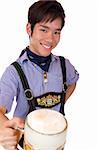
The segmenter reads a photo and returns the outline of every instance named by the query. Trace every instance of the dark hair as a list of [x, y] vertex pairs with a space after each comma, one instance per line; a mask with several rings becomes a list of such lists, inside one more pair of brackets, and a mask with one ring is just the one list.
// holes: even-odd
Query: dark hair
[[31, 25], [31, 29], [33, 32], [33, 29], [36, 23], [43, 22], [45, 21], [46, 22], [50, 21], [51, 22], [57, 18], [61, 18], [62, 22], [61, 29], [62, 29], [65, 23], [65, 15], [64, 10], [60, 3], [54, 0], [55, 1], [50, 1], [52, 0], [48, 1], [40, 0], [34, 3], [34, 4], [30, 6], [28, 13], [28, 21]]

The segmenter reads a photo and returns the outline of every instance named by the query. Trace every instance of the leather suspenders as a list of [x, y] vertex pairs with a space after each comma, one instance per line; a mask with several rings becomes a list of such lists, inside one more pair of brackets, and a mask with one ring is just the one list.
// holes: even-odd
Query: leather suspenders
[[[21, 80], [25, 95], [28, 101], [29, 107], [29, 112], [30, 112], [36, 109], [33, 99], [33, 95], [28, 83], [26, 76], [23, 71], [19, 63], [15, 61], [15, 62], [12, 63], [12, 64], [16, 69], [19, 75], [20, 79]], [[65, 99], [67, 86], [66, 83], [66, 70], [65, 61], [64, 57], [60, 56], [59, 55], [62, 70], [63, 80], [62, 96], [62, 99], [61, 103], [60, 112], [61, 113], [64, 115], [65, 115], [64, 110]]]
[[63, 82], [62, 93], [62, 100], [60, 110], [60, 114], [61, 112], [64, 116], [65, 115], [64, 108], [65, 100], [67, 87], [66, 82], [66, 68], [65, 61], [64, 57], [60, 56], [59, 55], [61, 66], [63, 78]]
[[16, 69], [19, 75], [20, 79], [21, 80], [25, 95], [27, 99], [29, 106], [29, 112], [30, 112], [36, 109], [35, 106], [33, 99], [33, 95], [28, 83], [27, 79], [19, 63], [15, 61], [15, 62], [12, 63], [12, 64]]

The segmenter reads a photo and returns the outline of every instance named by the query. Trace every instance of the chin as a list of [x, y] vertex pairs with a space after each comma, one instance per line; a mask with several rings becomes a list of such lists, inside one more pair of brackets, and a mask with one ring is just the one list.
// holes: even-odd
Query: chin
[[41, 56], [46, 57], [51, 54], [49, 53], [47, 54], [41, 54]]
[[51, 54], [51, 51], [47, 52], [47, 50], [43, 52], [42, 51], [41, 56], [43, 56], [45, 57]]

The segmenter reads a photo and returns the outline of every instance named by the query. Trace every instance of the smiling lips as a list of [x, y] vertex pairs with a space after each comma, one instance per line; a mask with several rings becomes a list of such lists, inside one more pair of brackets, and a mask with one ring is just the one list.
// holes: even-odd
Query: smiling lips
[[41, 44], [42, 46], [47, 49], [51, 49], [53, 47], [50, 45], [42, 44], [41, 42]]

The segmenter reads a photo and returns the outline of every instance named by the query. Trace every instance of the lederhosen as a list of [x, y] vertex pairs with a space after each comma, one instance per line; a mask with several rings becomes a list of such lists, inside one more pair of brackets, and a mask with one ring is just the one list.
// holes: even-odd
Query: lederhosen
[[[28, 114], [29, 113], [34, 110], [36, 110], [36, 107], [45, 108], [51, 108], [60, 103], [61, 103], [60, 110], [59, 112], [63, 114], [64, 115], [65, 115], [64, 110], [65, 99], [67, 86], [66, 83], [66, 70], [65, 61], [64, 57], [60, 56], [59, 55], [62, 70], [63, 82], [62, 92], [60, 93], [54, 92], [50, 92], [37, 97], [34, 97], [32, 93], [32, 91], [29, 86], [27, 79], [19, 63], [17, 62], [12, 63], [12, 64], [16, 69], [19, 75], [20, 79], [21, 80], [25, 95], [29, 105], [29, 110]], [[20, 146], [23, 147], [23, 141], [24, 137], [23, 136], [19, 143]]]

